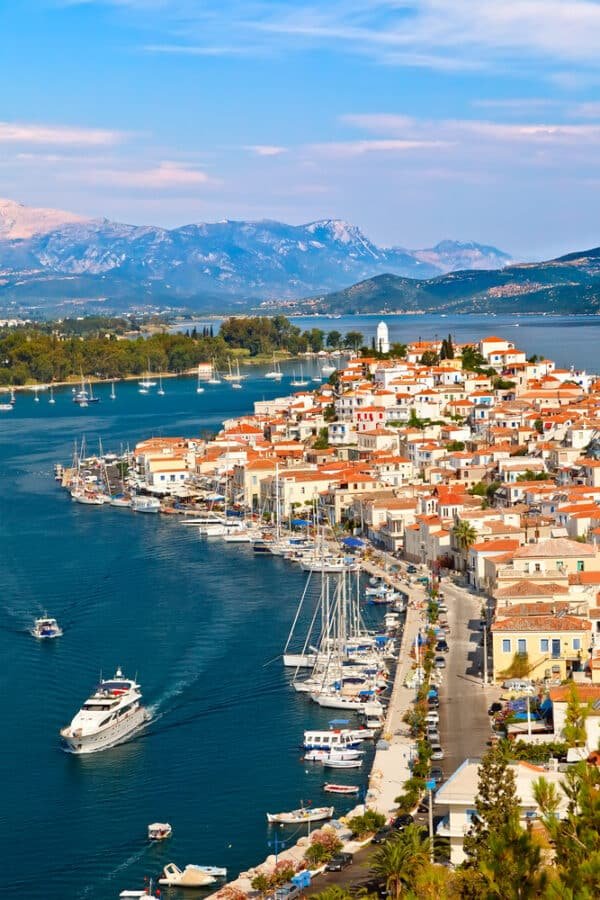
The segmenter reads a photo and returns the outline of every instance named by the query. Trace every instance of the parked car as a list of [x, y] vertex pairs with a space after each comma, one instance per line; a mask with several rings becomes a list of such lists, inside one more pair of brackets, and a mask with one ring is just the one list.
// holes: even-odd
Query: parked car
[[440, 669], [445, 668], [446, 666], [446, 661], [444, 657], [442, 656], [436, 656], [434, 659], [434, 667]]
[[436, 644], [436, 648], [435, 648], [437, 653], [444, 653], [449, 652], [449, 646], [445, 640], [441, 640]]
[[353, 854], [345, 852], [342, 852], [333, 857], [325, 866], [326, 870], [331, 872], [340, 871], [350, 866], [353, 861]]
[[437, 729], [434, 731], [427, 731], [426, 739], [432, 747], [435, 745], [439, 745], [440, 741], [440, 735]]
[[433, 766], [430, 770], [427, 777], [439, 784], [444, 780], [444, 776], [441, 767]]
[[385, 842], [393, 833], [393, 829], [388, 825], [381, 827], [373, 836], [372, 839], [372, 843], [377, 844], [381, 844]]
[[416, 574], [418, 570], [416, 566], [411, 564], [407, 566], [407, 573], [410, 574]]
[[439, 707], [439, 700], [436, 695], [436, 697], [430, 697], [427, 702], [430, 710], [437, 710]]
[[490, 716], [494, 715], [499, 712], [504, 708], [504, 704], [500, 702], [493, 702], [488, 709], [488, 715]]
[[391, 828], [398, 830], [402, 830], [414, 822], [413, 816], [409, 814], [401, 814], [394, 819], [391, 824]]
[[448, 613], [448, 608], [446, 604], [444, 603], [439, 603], [438, 608], [438, 612]]
[[437, 710], [429, 710], [426, 716], [426, 721], [427, 725], [437, 725], [439, 722], [439, 714]]
[[294, 900], [301, 895], [302, 892], [301, 888], [291, 882], [287, 882], [281, 886], [274, 892], [273, 897], [277, 900]]
[[444, 759], [444, 753], [443, 749], [440, 744], [431, 744], [431, 760], [437, 761]]

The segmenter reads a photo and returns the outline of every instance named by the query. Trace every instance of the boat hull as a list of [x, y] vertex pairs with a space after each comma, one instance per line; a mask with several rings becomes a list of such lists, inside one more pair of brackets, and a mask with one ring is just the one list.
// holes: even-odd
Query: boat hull
[[78, 755], [90, 754], [108, 749], [122, 743], [139, 731], [150, 721], [150, 715], [144, 707], [138, 707], [111, 727], [92, 734], [86, 735], [71, 732], [70, 726], [61, 730], [62, 749], [66, 752]]

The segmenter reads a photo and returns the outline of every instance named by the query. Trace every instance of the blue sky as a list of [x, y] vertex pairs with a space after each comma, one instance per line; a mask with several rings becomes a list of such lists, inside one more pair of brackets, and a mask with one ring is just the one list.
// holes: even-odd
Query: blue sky
[[0, 79], [0, 196], [130, 222], [170, 225], [227, 218], [274, 218], [296, 223], [335, 216], [358, 224], [373, 239], [383, 244], [422, 247], [447, 237], [493, 243], [521, 258], [540, 257], [600, 244], [598, 189], [600, 182], [600, 2], [591, 0], [160, 0], [23, 0], [0, 4]]

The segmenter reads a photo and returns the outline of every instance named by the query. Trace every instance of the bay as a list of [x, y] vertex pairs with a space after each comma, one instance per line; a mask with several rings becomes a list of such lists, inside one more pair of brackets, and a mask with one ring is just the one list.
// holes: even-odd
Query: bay
[[[195, 378], [164, 380], [165, 396], [139, 394], [135, 382], [116, 384], [117, 399], [111, 402], [107, 385], [97, 387], [102, 402], [83, 411], [72, 402], [70, 389], [56, 390], [56, 405], [49, 405], [47, 393], [19, 393], [13, 412], [0, 416], [0, 683], [5, 706], [0, 765], [3, 776], [0, 822], [3, 891], [7, 896], [46, 900], [112, 900], [122, 889], [142, 887], [144, 876], [155, 876], [168, 861], [227, 866], [232, 876], [265, 858], [275, 833], [266, 826], [265, 812], [296, 807], [303, 800], [323, 805], [323, 769], [301, 762], [300, 744], [304, 728], [327, 725], [329, 715], [292, 691], [279, 658], [306, 577], [299, 568], [277, 557], [254, 555], [249, 547], [199, 539], [196, 529], [182, 526], [177, 517], [137, 516], [128, 510], [77, 505], [53, 482], [53, 462], [69, 460], [74, 442], [85, 436], [88, 448], [118, 449], [152, 435], [192, 435], [217, 429], [224, 418], [251, 410], [253, 400], [285, 393], [289, 370], [282, 385], [271, 384], [255, 369], [239, 392], [222, 383], [197, 396]], [[109, 676], [118, 665], [139, 679], [155, 718], [145, 732], [121, 747], [82, 758], [63, 753], [59, 746], [59, 728], [69, 722], [102, 674]], [[53, 642], [38, 642], [28, 634], [33, 618], [46, 611], [60, 620], [65, 636]], [[168, 820], [175, 830], [171, 841], [151, 847], [146, 840], [147, 823]], [[353, 801], [336, 797], [335, 806], [342, 813]]]

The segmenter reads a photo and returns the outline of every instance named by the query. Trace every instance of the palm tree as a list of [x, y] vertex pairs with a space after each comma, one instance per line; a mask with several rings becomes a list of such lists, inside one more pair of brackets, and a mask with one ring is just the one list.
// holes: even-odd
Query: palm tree
[[478, 533], [476, 529], [468, 522], [464, 520], [460, 520], [453, 528], [453, 535], [456, 543], [463, 556], [464, 568], [466, 570], [468, 552], [471, 547], [477, 541]]
[[313, 896], [313, 900], [353, 900], [352, 895], [349, 890], [333, 885], [326, 888], [322, 891], [314, 895]]
[[429, 838], [424, 836], [421, 828], [415, 824], [411, 824], [395, 837], [382, 845], [373, 856], [371, 870], [374, 875], [385, 878], [387, 891], [396, 900], [400, 900], [404, 891], [413, 881], [416, 873], [429, 863], [430, 849], [430, 843]]

